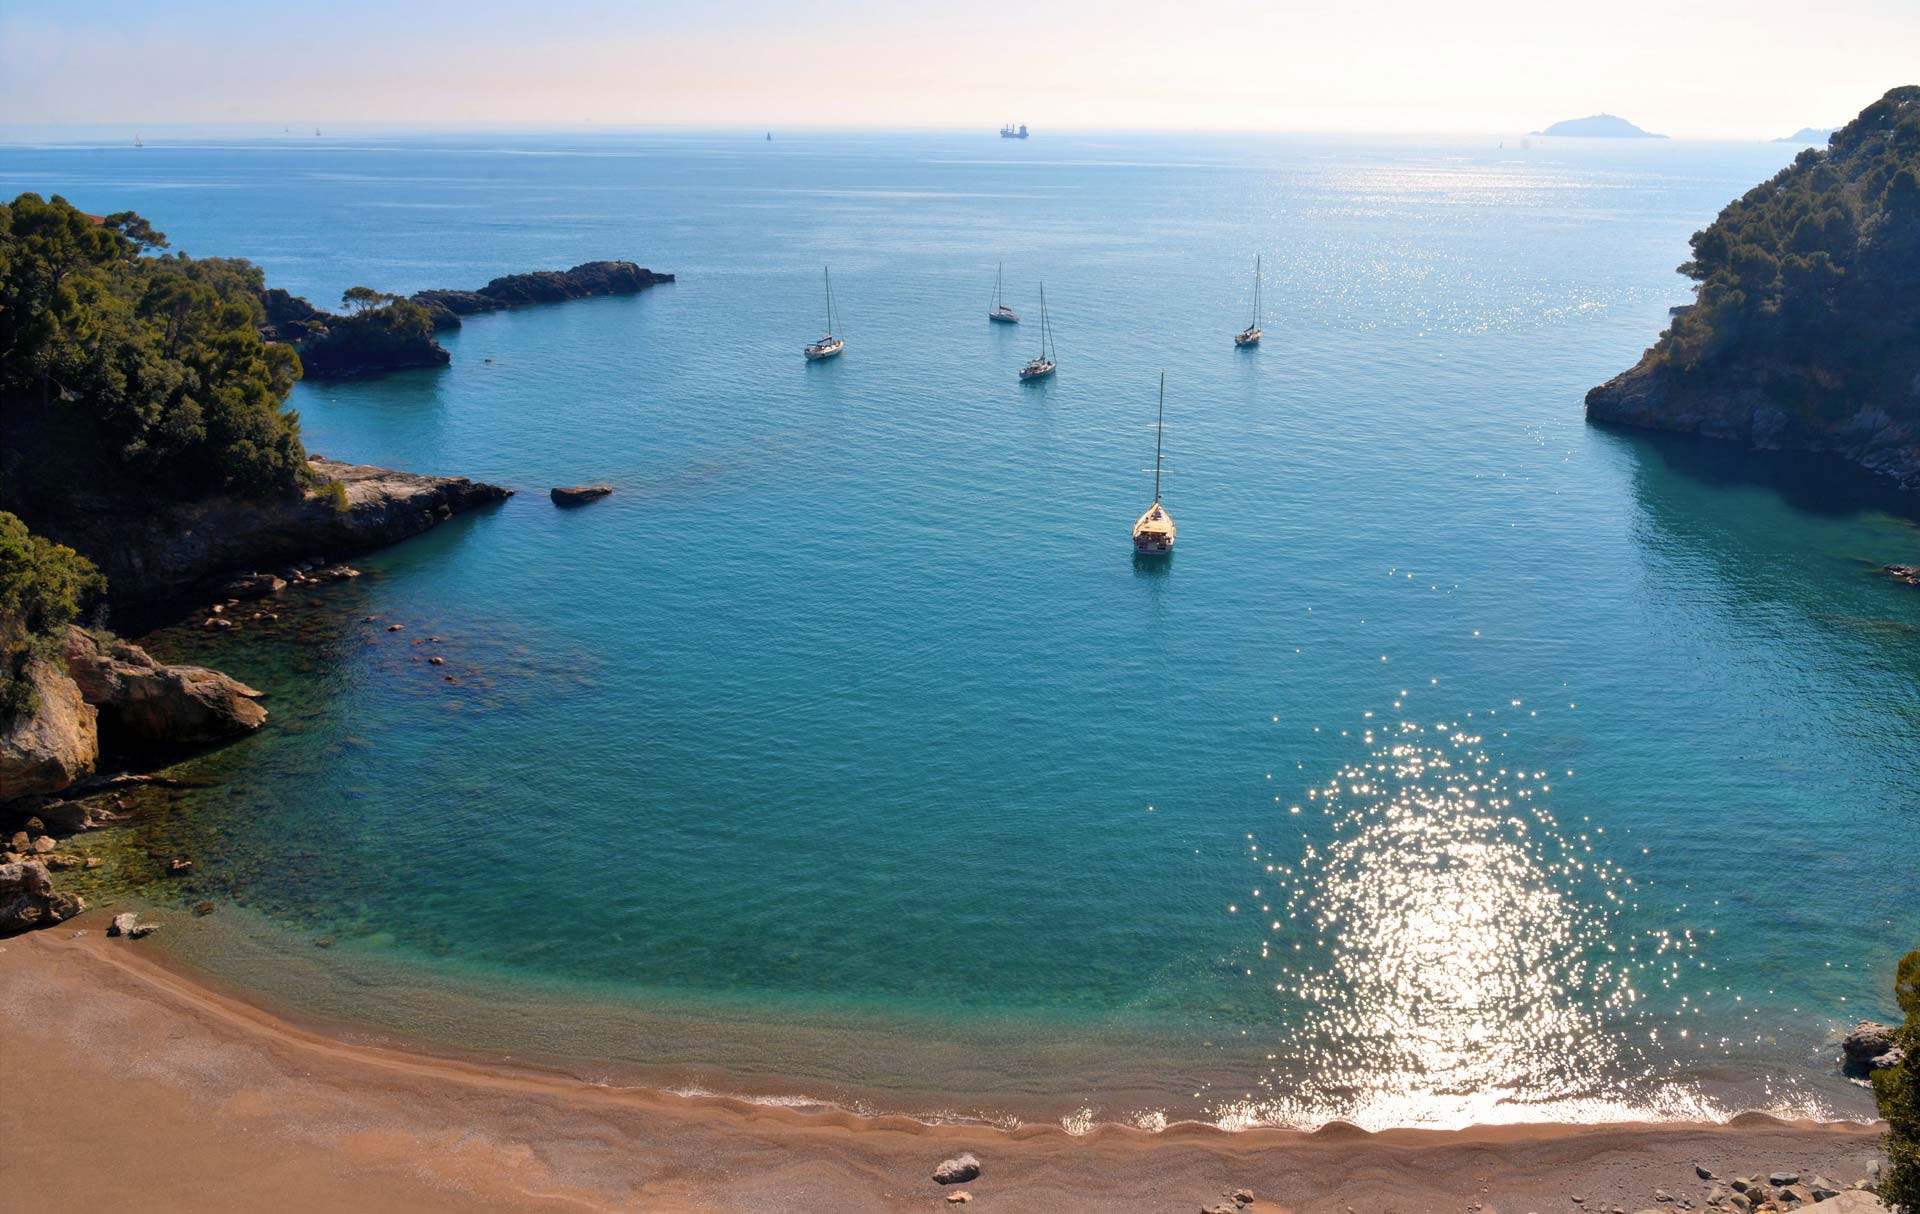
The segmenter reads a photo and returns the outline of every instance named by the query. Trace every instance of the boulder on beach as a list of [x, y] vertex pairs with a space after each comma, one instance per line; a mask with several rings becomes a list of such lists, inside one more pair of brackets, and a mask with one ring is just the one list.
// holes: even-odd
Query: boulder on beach
[[556, 505], [567, 506], [575, 506], [610, 495], [613, 491], [612, 486], [602, 485], [589, 485], [590, 486], [554, 487], [550, 492], [551, 499]]
[[981, 1165], [978, 1159], [970, 1153], [944, 1160], [937, 1166], [933, 1174], [933, 1179], [942, 1185], [960, 1183], [975, 1179], [981, 1172]]
[[84, 901], [75, 895], [55, 890], [46, 866], [36, 860], [0, 863], [0, 934], [7, 934], [61, 922], [84, 909]]

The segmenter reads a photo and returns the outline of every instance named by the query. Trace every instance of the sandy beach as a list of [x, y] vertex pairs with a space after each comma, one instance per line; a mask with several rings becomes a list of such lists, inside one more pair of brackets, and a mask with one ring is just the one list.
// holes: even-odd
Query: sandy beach
[[968, 1208], [1011, 1210], [1196, 1210], [1248, 1188], [1259, 1211], [1635, 1211], [1654, 1205], [1656, 1189], [1700, 1204], [1710, 1184], [1695, 1175], [1696, 1162], [1723, 1176], [1786, 1169], [1850, 1184], [1866, 1175], [1877, 1153], [1878, 1126], [1784, 1122], [1749, 1114], [1727, 1125], [1531, 1126], [1370, 1134], [1338, 1125], [1313, 1134], [1176, 1127], [1159, 1135], [1110, 1126], [1081, 1137], [1042, 1125], [1006, 1132], [791, 1110], [599, 1086], [534, 1069], [366, 1045], [284, 1020], [162, 964], [144, 943], [107, 938], [94, 916], [0, 943], [0, 1115], [0, 1177], [18, 1207], [52, 1211], [229, 1209], [886, 1210], [948, 1208], [931, 1172], [940, 1159], [971, 1150], [984, 1163]]

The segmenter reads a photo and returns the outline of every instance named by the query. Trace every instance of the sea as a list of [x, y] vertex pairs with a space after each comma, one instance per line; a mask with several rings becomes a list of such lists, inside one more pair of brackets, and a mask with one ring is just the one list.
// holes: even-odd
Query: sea
[[[1689, 295], [1688, 236], [1797, 152], [1795, 145], [1639, 140], [1040, 132], [1002, 141], [991, 126], [965, 132], [730, 131], [144, 132], [144, 147], [39, 136], [0, 146], [0, 187], [146, 215], [178, 251], [251, 259], [272, 284], [328, 307], [353, 285], [397, 294], [609, 258], [677, 276], [644, 293], [481, 315], [442, 337], [451, 366], [293, 390], [307, 448], [335, 459], [496, 482], [517, 495], [354, 563], [359, 579], [289, 592], [229, 633], [185, 623], [146, 638], [163, 659], [214, 664], [269, 694], [262, 733], [181, 765], [133, 804], [116, 898], [158, 906], [168, 948], [211, 981], [366, 1040], [420, 1043], [561, 1068], [594, 1082], [993, 1125], [1445, 1126], [1509, 1122], [1870, 1116], [1871, 1096], [1838, 1070], [1838, 1036], [1860, 1017], [1890, 1017], [1893, 962], [1920, 940], [1920, 594], [1878, 571], [1920, 557], [1920, 527], [1857, 475], [1587, 424], [1583, 393], [1635, 362]], [[1178, 545], [1169, 561], [1137, 563], [1128, 530], [1153, 499], [1156, 440]], [[1060, 369], [1042, 383], [1015, 376], [1038, 347], [1042, 284]], [[830, 270], [843, 357], [809, 365]], [[548, 488], [594, 482], [614, 493], [579, 510], [552, 505]], [[1239, 349], [1260, 258], [1265, 340]], [[987, 321], [997, 272], [1020, 325]]]

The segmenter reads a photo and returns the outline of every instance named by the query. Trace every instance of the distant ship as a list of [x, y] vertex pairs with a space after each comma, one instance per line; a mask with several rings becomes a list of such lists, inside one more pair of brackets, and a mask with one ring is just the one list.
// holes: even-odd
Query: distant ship
[[823, 278], [825, 285], [826, 315], [826, 332], [819, 340], [805, 347], [803, 353], [806, 360], [810, 362], [833, 358], [841, 354], [845, 345], [844, 339], [834, 335], [834, 311], [829, 272], [823, 267]]
[[144, 145], [140, 137], [137, 133], [134, 137], [132, 146], [136, 148], [142, 148]]
[[766, 141], [772, 141], [772, 137], [770, 132], [766, 132]]
[[1015, 124], [1009, 123], [1001, 128], [1000, 133], [1001, 138], [1018, 139], [1024, 139], [1029, 138], [1029, 130], [1025, 124]]
[[996, 283], [992, 306], [988, 314], [991, 321], [1006, 324], [1018, 324], [1020, 320], [1019, 314], [1005, 303], [1003, 292], [1003, 266], [996, 272]]

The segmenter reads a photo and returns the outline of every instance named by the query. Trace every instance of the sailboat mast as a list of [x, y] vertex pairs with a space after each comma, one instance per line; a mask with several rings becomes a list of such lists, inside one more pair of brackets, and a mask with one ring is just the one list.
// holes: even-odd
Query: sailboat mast
[[1164, 387], [1165, 375], [1163, 370], [1160, 375], [1159, 408], [1156, 430], [1155, 504], [1159, 504], [1160, 496], [1163, 427], [1164, 425]]
[[830, 272], [829, 268], [823, 267], [823, 278], [825, 289], [826, 332], [828, 336], [832, 336], [833, 328], [832, 303]]
[[1253, 321], [1249, 328], [1258, 328], [1260, 323], [1261, 301], [1261, 256], [1256, 253], [1255, 295]]

